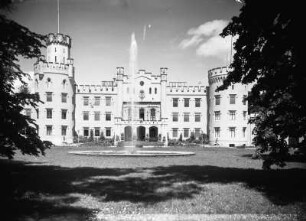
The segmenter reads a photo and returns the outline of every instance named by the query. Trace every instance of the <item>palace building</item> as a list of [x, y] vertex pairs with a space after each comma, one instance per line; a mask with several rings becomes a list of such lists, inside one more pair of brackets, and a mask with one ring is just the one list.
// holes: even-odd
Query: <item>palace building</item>
[[34, 92], [38, 93], [42, 101], [36, 110], [26, 108], [25, 113], [35, 119], [38, 126], [38, 133], [42, 140], [47, 140], [57, 145], [65, 143], [72, 143], [74, 136], [92, 137], [99, 138], [102, 134], [107, 138], [115, 138], [115, 140], [131, 140], [134, 136], [139, 140], [161, 140], [167, 142], [168, 139], [188, 139], [191, 135], [198, 139], [203, 134], [209, 135], [210, 145], [218, 144], [223, 146], [250, 145], [252, 140], [251, 127], [248, 123], [248, 105], [244, 99], [249, 90], [248, 86], [239, 84], [233, 85], [225, 91], [216, 92], [216, 88], [221, 85], [226, 76], [228, 71], [227, 67], [216, 68], [209, 71], [208, 77], [209, 85], [190, 85], [185, 82], [168, 82], [168, 69], [164, 67], [160, 68], [160, 72], [155, 74], [144, 70], [140, 70], [132, 76], [126, 73], [123, 67], [117, 67], [114, 78], [109, 81], [102, 81], [96, 85], [80, 84], [75, 81], [73, 60], [70, 55], [71, 45], [71, 39], [68, 35], [58, 34], [48, 34], [46, 56], [41, 56], [34, 65], [34, 77], [33, 81]]

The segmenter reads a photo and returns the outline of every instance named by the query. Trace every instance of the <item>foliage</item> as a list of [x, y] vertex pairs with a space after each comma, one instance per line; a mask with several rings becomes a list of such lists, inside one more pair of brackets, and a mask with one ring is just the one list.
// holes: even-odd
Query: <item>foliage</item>
[[302, 7], [302, 1], [272, 1], [256, 0], [258, 1], [245, 0], [238, 17], [233, 17], [231, 21], [221, 34], [224, 37], [230, 35], [239, 37], [234, 45], [235, 53], [229, 74], [223, 85], [217, 90], [222, 90], [234, 83], [253, 84], [251, 91], [247, 98], [249, 105], [251, 117], [250, 122], [255, 124], [254, 135], [255, 133], [254, 143], [259, 149], [260, 153], [269, 152], [269, 157], [265, 159], [264, 167], [268, 168], [273, 164], [284, 166], [283, 160], [288, 152], [288, 146], [287, 139], [290, 137], [305, 139], [299, 145], [305, 148], [306, 116], [306, 99], [302, 96], [306, 94], [306, 77], [302, 61], [304, 40], [301, 31], [303, 26]]
[[43, 41], [45, 37], [41, 35], [32, 32], [28, 29], [9, 19], [3, 13], [11, 7], [11, 1], [6, 0], [1, 2], [0, 7], [0, 28], [1, 32], [0, 37], [0, 118], [0, 155], [10, 158], [14, 156], [16, 150], [18, 149], [24, 154], [28, 154], [35, 155], [44, 154], [44, 150], [49, 147], [49, 143], [41, 141], [37, 133], [35, 121], [29, 117], [22, 114], [22, 111], [25, 106], [31, 106], [35, 108], [39, 99], [37, 94], [24, 93], [24, 91], [18, 92], [14, 92], [14, 82], [19, 80], [26, 88], [26, 84], [23, 79], [28, 75], [22, 71], [18, 62], [18, 57], [31, 58], [37, 58], [40, 54], [40, 48], [44, 46]]
[[102, 130], [99, 138], [99, 141], [104, 141], [105, 139], [105, 137], [103, 132]]
[[179, 140], [181, 143], [183, 139], [182, 137], [182, 133], [180, 133]]

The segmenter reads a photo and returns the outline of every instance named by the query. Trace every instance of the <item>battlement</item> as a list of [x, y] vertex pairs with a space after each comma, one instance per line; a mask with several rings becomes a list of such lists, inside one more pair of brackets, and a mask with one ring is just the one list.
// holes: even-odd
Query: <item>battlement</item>
[[208, 71], [208, 78], [209, 84], [218, 83], [223, 82], [226, 78], [228, 74], [229, 68], [228, 66], [223, 66], [225, 67], [219, 67], [212, 69]]
[[117, 93], [117, 84], [113, 81], [102, 81], [101, 84], [96, 85], [92, 84], [87, 84], [75, 85], [76, 87], [76, 92], [79, 93]]
[[168, 87], [185, 87], [187, 84], [187, 82], [169, 82]]
[[187, 85], [187, 83], [185, 82], [169, 82], [169, 84], [167, 86], [167, 92], [170, 93], [178, 94], [183, 93], [191, 94], [196, 93], [206, 93], [206, 86], [202, 85], [195, 85], [197, 86], [191, 85]]
[[47, 72], [56, 73], [62, 73], [69, 74], [71, 70], [72, 72], [73, 66], [72, 68], [73, 60], [74, 59], [69, 59], [67, 60], [67, 64], [50, 62], [46, 62], [44, 59], [44, 57], [40, 57], [36, 63], [34, 65], [34, 73], [42, 73]]
[[161, 67], [160, 70], [160, 75], [167, 75], [168, 73], [168, 68], [164, 67]]
[[50, 33], [47, 35], [46, 44], [48, 47], [51, 44], [59, 44], [67, 46], [70, 48], [71, 46], [71, 38], [67, 35], [66, 35], [59, 33]]
[[228, 66], [223, 66], [225, 67], [220, 67], [214, 68], [208, 71], [208, 76], [209, 78], [221, 75], [227, 75], [229, 69]]

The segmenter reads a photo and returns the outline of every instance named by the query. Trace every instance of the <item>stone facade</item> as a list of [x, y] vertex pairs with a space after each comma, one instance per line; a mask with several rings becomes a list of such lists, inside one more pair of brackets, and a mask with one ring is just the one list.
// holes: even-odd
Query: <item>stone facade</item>
[[228, 73], [228, 67], [220, 67], [209, 70], [208, 76], [209, 80], [208, 101], [208, 122], [209, 140], [210, 144], [218, 144], [224, 146], [247, 145], [251, 145], [252, 138], [251, 125], [247, 123], [249, 119], [248, 110], [248, 104], [245, 100], [249, 90], [249, 85], [245, 85], [237, 83], [232, 85], [226, 90], [220, 91], [216, 91], [217, 87], [221, 86]]
[[[216, 87], [221, 84], [227, 73], [227, 68], [217, 68], [209, 71], [209, 86], [201, 85], [189, 85], [185, 82], [168, 82], [168, 68], [160, 68], [160, 73], [154, 74], [140, 69], [133, 77], [125, 72], [123, 67], [117, 67], [116, 76], [110, 81], [102, 81], [96, 85], [76, 84], [74, 78], [74, 71], [73, 60], [70, 56], [71, 40], [69, 36], [58, 34], [48, 34], [46, 60], [43, 55], [34, 65], [35, 92], [39, 93], [42, 102], [36, 111], [37, 115], [32, 115], [37, 121], [39, 128], [39, 134], [42, 140], [48, 140], [58, 145], [72, 142], [75, 135], [86, 137], [92, 136], [97, 139], [102, 135], [107, 138], [117, 138], [114, 140], [130, 140], [133, 136], [141, 140], [161, 140], [167, 142], [168, 139], [188, 139], [192, 134], [197, 138], [203, 134], [209, 134], [209, 140], [211, 144], [217, 144], [229, 146], [247, 144], [251, 143], [250, 127], [247, 123], [247, 105], [242, 99], [248, 92], [248, 86], [235, 84], [232, 88], [222, 92], [215, 92]], [[220, 104], [216, 104], [219, 95]]]

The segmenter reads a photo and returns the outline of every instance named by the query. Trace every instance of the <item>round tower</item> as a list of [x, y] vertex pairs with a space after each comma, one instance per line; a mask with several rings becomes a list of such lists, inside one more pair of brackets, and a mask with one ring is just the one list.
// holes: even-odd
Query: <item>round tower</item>
[[209, 89], [209, 98], [208, 105], [209, 111], [208, 116], [209, 120], [208, 125], [209, 137], [209, 141], [211, 145], [227, 146], [232, 147], [242, 145], [250, 145], [251, 141], [250, 125], [248, 123], [248, 106], [246, 101], [244, 100], [248, 93], [248, 86], [239, 83], [233, 84], [223, 91], [216, 92], [217, 88], [222, 85], [228, 74], [228, 67], [218, 67], [208, 71]]
[[35, 91], [39, 94], [40, 99], [43, 103], [39, 104], [37, 121], [39, 128], [39, 134], [42, 140], [47, 140], [57, 145], [60, 145], [64, 143], [72, 143], [75, 124], [74, 114], [75, 110], [75, 93], [74, 84], [75, 86], [73, 60], [70, 56], [71, 40], [69, 36], [58, 33], [53, 35], [52, 33], [47, 35], [46, 43], [47, 47], [46, 52], [46, 58], [42, 55], [34, 65]]

